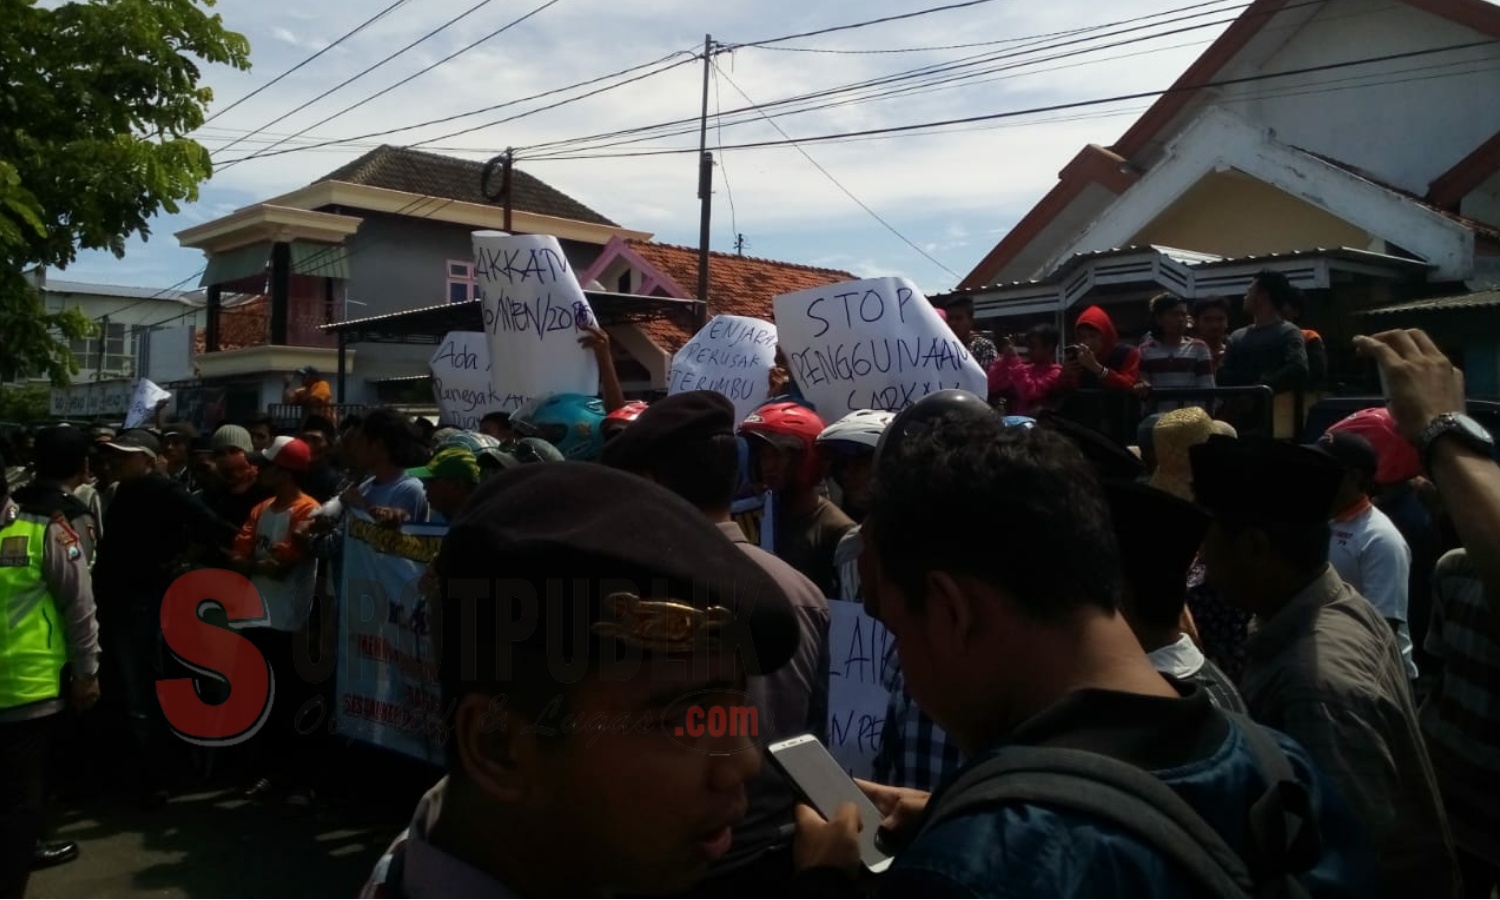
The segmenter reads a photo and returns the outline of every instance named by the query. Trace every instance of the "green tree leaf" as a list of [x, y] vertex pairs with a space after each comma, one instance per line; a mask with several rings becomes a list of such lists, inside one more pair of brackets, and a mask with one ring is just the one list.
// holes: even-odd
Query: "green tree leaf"
[[131, 234], [149, 238], [151, 217], [197, 200], [199, 184], [213, 173], [208, 151], [189, 136], [202, 124], [213, 92], [201, 84], [202, 63], [248, 68], [249, 43], [243, 36], [225, 29], [220, 15], [210, 13], [214, 0], [91, 0], [40, 8], [35, 0], [0, 0], [0, 159], [0, 335], [4, 335], [5, 353], [0, 354], [0, 381], [45, 373], [55, 384], [65, 384], [79, 368], [66, 347], [67, 339], [87, 336], [90, 323], [77, 310], [49, 314], [21, 273], [39, 266], [62, 269], [75, 260], [79, 249], [107, 250], [120, 257]]

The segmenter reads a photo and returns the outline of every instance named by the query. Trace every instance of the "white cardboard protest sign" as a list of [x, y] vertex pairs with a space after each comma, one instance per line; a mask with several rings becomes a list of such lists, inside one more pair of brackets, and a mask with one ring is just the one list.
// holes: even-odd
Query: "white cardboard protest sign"
[[854, 778], [872, 778], [874, 761], [880, 749], [889, 696], [884, 684], [891, 659], [892, 639], [884, 625], [868, 616], [861, 604], [830, 599], [829, 656], [830, 660], [828, 746], [832, 755]]
[[580, 347], [578, 340], [595, 320], [572, 267], [555, 237], [548, 235], [511, 236], [502, 232], [478, 231], [473, 233], [474, 271], [490, 350], [492, 390], [502, 396], [540, 397], [558, 393], [598, 395], [599, 369], [593, 352]]
[[488, 335], [482, 332], [455, 332], [447, 333], [429, 362], [435, 400], [439, 408], [442, 421], [468, 431], [477, 431], [483, 415], [496, 411], [512, 412], [525, 403], [526, 397], [516, 394], [500, 394], [494, 390], [491, 380], [492, 372]]
[[711, 390], [722, 394], [734, 403], [737, 422], [744, 420], [765, 402], [769, 391], [769, 374], [774, 365], [777, 342], [777, 326], [757, 318], [720, 314], [714, 318], [674, 355], [667, 385], [668, 394], [697, 390]]
[[171, 393], [161, 388], [148, 379], [141, 378], [137, 381], [123, 427], [128, 429], [142, 426], [154, 418], [157, 404], [164, 400], [170, 399]]
[[774, 301], [779, 340], [798, 386], [826, 423], [862, 408], [898, 411], [929, 394], [952, 388], [987, 396], [987, 375], [914, 283], [902, 278], [880, 278], [848, 282], [777, 296]]

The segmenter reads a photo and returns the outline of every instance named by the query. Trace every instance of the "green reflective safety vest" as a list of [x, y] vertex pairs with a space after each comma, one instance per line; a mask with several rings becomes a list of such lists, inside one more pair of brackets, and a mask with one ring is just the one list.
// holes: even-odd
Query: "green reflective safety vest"
[[48, 520], [22, 513], [0, 529], [0, 710], [60, 697], [61, 672], [68, 659], [66, 637], [58, 609], [43, 576], [43, 564]]

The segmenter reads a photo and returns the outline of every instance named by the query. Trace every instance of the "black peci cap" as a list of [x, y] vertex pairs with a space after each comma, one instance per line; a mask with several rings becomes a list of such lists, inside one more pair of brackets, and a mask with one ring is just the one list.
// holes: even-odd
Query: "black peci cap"
[[1363, 436], [1351, 431], [1339, 431], [1325, 434], [1315, 446], [1320, 451], [1326, 454], [1343, 467], [1360, 473], [1367, 483], [1374, 483], [1379, 467], [1379, 456], [1370, 441]]
[[1195, 499], [1217, 517], [1248, 523], [1295, 525], [1311, 525], [1325, 522], [1344, 477], [1344, 468], [1324, 452], [1260, 437], [1231, 438], [1215, 435], [1206, 442], [1189, 449]]
[[87, 457], [95, 443], [85, 429], [68, 425], [47, 426], [38, 430], [34, 438], [33, 455], [38, 458], [51, 457], [75, 457], [80, 461]]
[[1104, 486], [1120, 551], [1123, 574], [1138, 598], [1149, 598], [1154, 603], [1169, 599], [1180, 602], [1185, 595], [1188, 571], [1201, 546], [1212, 519], [1210, 513], [1201, 507], [1162, 490], [1139, 483], [1108, 482]]
[[673, 656], [733, 652], [751, 674], [765, 674], [787, 663], [801, 636], [791, 603], [773, 579], [698, 510], [663, 487], [636, 476], [597, 464], [563, 462], [507, 469], [481, 485], [449, 528], [434, 568], [442, 587], [442, 674], [445, 687], [455, 693], [501, 681], [511, 647], [567, 656], [585, 649], [590, 659], [619, 659], [631, 653]]
[[647, 468], [653, 455], [682, 444], [701, 442], [717, 436], [734, 436], [736, 420], [735, 408], [729, 399], [715, 391], [697, 390], [673, 394], [648, 406], [631, 425], [605, 445], [600, 460], [604, 465], [629, 471], [641, 471]]
[[1046, 414], [1038, 418], [1040, 425], [1066, 437], [1079, 449], [1094, 468], [1101, 481], [1133, 482], [1146, 473], [1145, 464], [1127, 448], [1099, 432], [1059, 415]]

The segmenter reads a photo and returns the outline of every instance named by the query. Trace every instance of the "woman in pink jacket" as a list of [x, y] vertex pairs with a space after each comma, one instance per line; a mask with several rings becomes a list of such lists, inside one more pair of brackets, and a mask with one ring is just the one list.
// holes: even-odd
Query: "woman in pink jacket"
[[1055, 360], [1059, 336], [1057, 329], [1051, 325], [1041, 324], [1030, 329], [1024, 337], [1028, 350], [1027, 358], [1023, 360], [1018, 354], [1013, 339], [1007, 338], [1001, 342], [1000, 355], [988, 370], [989, 393], [991, 402], [1001, 398], [1005, 401], [1007, 413], [1013, 415], [1031, 415], [1036, 409], [1049, 407], [1059, 389], [1063, 367]]

